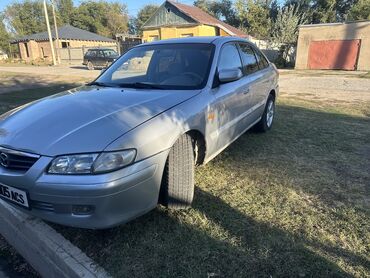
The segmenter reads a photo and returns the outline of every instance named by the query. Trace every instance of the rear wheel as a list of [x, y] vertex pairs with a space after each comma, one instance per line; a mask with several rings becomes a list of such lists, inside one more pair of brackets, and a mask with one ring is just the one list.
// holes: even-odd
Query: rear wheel
[[162, 181], [160, 196], [160, 203], [169, 208], [174, 209], [184, 209], [190, 207], [194, 196], [194, 152], [192, 138], [186, 134], [179, 138], [170, 150], [166, 163]]
[[265, 109], [261, 119], [256, 125], [256, 129], [261, 132], [265, 132], [271, 129], [275, 115], [275, 97], [271, 94], [270, 94], [266, 103]]
[[90, 61], [88, 61], [87, 66], [88, 69], [90, 70], [94, 70], [94, 66], [92, 62]]

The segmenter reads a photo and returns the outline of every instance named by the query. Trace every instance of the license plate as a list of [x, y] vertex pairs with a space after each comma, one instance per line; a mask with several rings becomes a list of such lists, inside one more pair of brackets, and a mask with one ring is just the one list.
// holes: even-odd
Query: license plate
[[0, 184], [0, 197], [1, 197], [10, 201], [14, 203], [24, 207], [29, 208], [29, 205], [27, 196], [27, 192], [18, 189], [13, 187], [2, 184]]

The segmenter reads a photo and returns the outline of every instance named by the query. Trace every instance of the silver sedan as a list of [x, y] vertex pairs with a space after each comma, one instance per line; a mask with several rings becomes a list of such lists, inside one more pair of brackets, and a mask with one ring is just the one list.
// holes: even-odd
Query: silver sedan
[[271, 129], [275, 113], [275, 101], [278, 94], [278, 73], [274, 65], [249, 41], [234, 37], [195, 37], [162, 41], [140, 45], [130, 50], [116, 61], [92, 83], [33, 102], [8, 112], [0, 117], [0, 197], [27, 213], [55, 223], [77, 227], [99, 229], [115, 226], [126, 222], [155, 208], [159, 203], [174, 209], [186, 208], [191, 205], [194, 193], [194, 167], [208, 162], [254, 125], [260, 132]]

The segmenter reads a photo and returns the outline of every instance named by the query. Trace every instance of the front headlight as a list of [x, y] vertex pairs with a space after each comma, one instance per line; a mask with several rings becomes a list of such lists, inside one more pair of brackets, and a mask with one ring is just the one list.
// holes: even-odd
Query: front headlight
[[129, 165], [129, 164], [133, 163], [136, 155], [136, 150], [132, 149], [130, 150], [121, 151], [113, 152], [108, 152], [87, 154], [75, 155], [68, 155], [56, 157], [52, 162], [48, 170], [48, 173], [53, 174], [96, 174], [114, 171]]

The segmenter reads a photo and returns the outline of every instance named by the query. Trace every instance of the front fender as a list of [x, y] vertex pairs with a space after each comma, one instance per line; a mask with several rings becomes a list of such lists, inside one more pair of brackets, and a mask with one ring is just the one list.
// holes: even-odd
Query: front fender
[[190, 130], [196, 130], [205, 135], [206, 123], [206, 113], [210, 95], [201, 92], [199, 95], [166, 111], [144, 123], [138, 126], [129, 132], [125, 134], [110, 144], [104, 151], [113, 151], [133, 148], [137, 149], [137, 161], [144, 159], [171, 148], [178, 138], [183, 134]]

